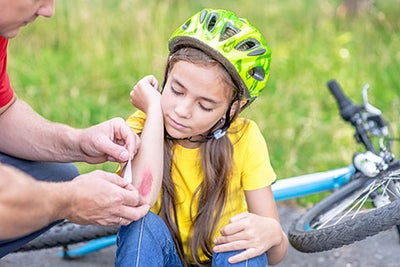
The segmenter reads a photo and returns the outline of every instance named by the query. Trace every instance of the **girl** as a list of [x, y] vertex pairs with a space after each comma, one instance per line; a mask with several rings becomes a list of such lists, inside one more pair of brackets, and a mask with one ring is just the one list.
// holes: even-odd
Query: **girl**
[[279, 222], [277, 211], [270, 185], [276, 178], [270, 163], [266, 144], [256, 124], [252, 121], [238, 116], [240, 112], [254, 100], [265, 86], [268, 78], [271, 52], [260, 32], [247, 21], [228, 11], [206, 9], [193, 16], [174, 32], [169, 41], [170, 55], [167, 62], [162, 93], [157, 90], [158, 82], [154, 76], [148, 76], [139, 81], [131, 93], [131, 103], [140, 110], [133, 114], [127, 121], [134, 131], [141, 134], [141, 148], [132, 162], [133, 183], [138, 189], [146, 204], [154, 205], [152, 211], [160, 216], [164, 222], [151, 213], [142, 220], [121, 229], [118, 236], [117, 265], [156, 266], [229, 266], [239, 262], [245, 266], [266, 266], [267, 262], [273, 265], [281, 261], [287, 252], [288, 242]]

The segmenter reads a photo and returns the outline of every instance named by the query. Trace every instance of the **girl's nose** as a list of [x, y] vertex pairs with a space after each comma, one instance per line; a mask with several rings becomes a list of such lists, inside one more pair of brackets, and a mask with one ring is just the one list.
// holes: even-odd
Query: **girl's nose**
[[185, 118], [191, 118], [192, 110], [194, 104], [190, 101], [186, 100], [178, 101], [175, 107], [175, 111], [178, 116]]

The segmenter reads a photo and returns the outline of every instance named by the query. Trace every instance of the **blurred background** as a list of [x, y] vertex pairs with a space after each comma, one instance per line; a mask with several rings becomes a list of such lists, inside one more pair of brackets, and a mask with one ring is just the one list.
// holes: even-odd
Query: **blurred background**
[[[129, 101], [129, 93], [134, 84], [145, 75], [154, 74], [161, 82], [165, 62], [168, 54], [167, 44], [170, 34], [189, 17], [205, 7], [230, 9], [251, 22], [261, 30], [272, 50], [272, 62], [270, 78], [267, 87], [257, 101], [242, 114], [254, 120], [259, 124], [268, 144], [272, 163], [280, 179], [292, 176], [339, 167], [349, 164], [354, 152], [363, 148], [354, 141], [352, 127], [343, 122], [339, 115], [338, 109], [326, 86], [328, 80], [334, 78], [340, 82], [346, 94], [358, 104], [362, 101], [361, 89], [367, 82], [370, 86], [369, 101], [382, 110], [398, 137], [400, 130], [400, 0], [301, 0], [267, 0], [237, 1], [131, 0], [84, 0], [79, 1], [56, 1], [56, 15], [50, 19], [39, 18], [37, 22], [24, 28], [19, 37], [11, 40], [9, 47], [9, 72], [12, 83], [19, 97], [30, 103], [37, 111], [50, 120], [61, 122], [77, 127], [87, 127], [116, 116], [127, 118], [134, 110]], [[79, 168], [83, 173], [98, 168], [112, 171], [116, 169], [116, 163], [93, 165], [78, 163]], [[300, 204], [305, 205], [314, 199], [305, 198]], [[399, 154], [399, 144], [395, 144], [394, 151]]]

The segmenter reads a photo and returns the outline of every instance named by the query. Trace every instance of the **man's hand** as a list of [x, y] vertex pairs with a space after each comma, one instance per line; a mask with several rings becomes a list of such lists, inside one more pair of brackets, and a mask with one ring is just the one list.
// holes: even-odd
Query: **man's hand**
[[66, 200], [67, 208], [61, 212], [66, 212], [60, 216], [79, 224], [115, 225], [126, 225], [141, 218], [146, 215], [149, 210], [149, 205], [142, 205], [138, 191], [130, 184], [116, 174], [109, 173], [102, 171], [96, 171], [79, 176], [72, 181], [66, 184], [66, 196], [70, 196], [70, 201]]
[[115, 118], [91, 127], [84, 130], [82, 130], [80, 141], [80, 147], [84, 155], [84, 160], [89, 163], [101, 163], [107, 161], [111, 161], [124, 162], [132, 158], [136, 153], [140, 143], [139, 137], [128, 127], [122, 118]]

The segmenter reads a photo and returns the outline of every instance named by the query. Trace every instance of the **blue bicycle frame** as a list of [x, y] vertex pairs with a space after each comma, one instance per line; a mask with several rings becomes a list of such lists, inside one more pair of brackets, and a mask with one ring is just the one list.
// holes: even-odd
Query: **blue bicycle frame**
[[351, 176], [355, 173], [355, 169], [353, 165], [349, 165], [349, 166], [337, 169], [320, 172], [313, 173], [279, 180], [275, 182], [272, 186], [272, 190], [276, 201], [281, 201], [305, 196], [326, 191], [331, 190], [337, 189], [349, 182]]

